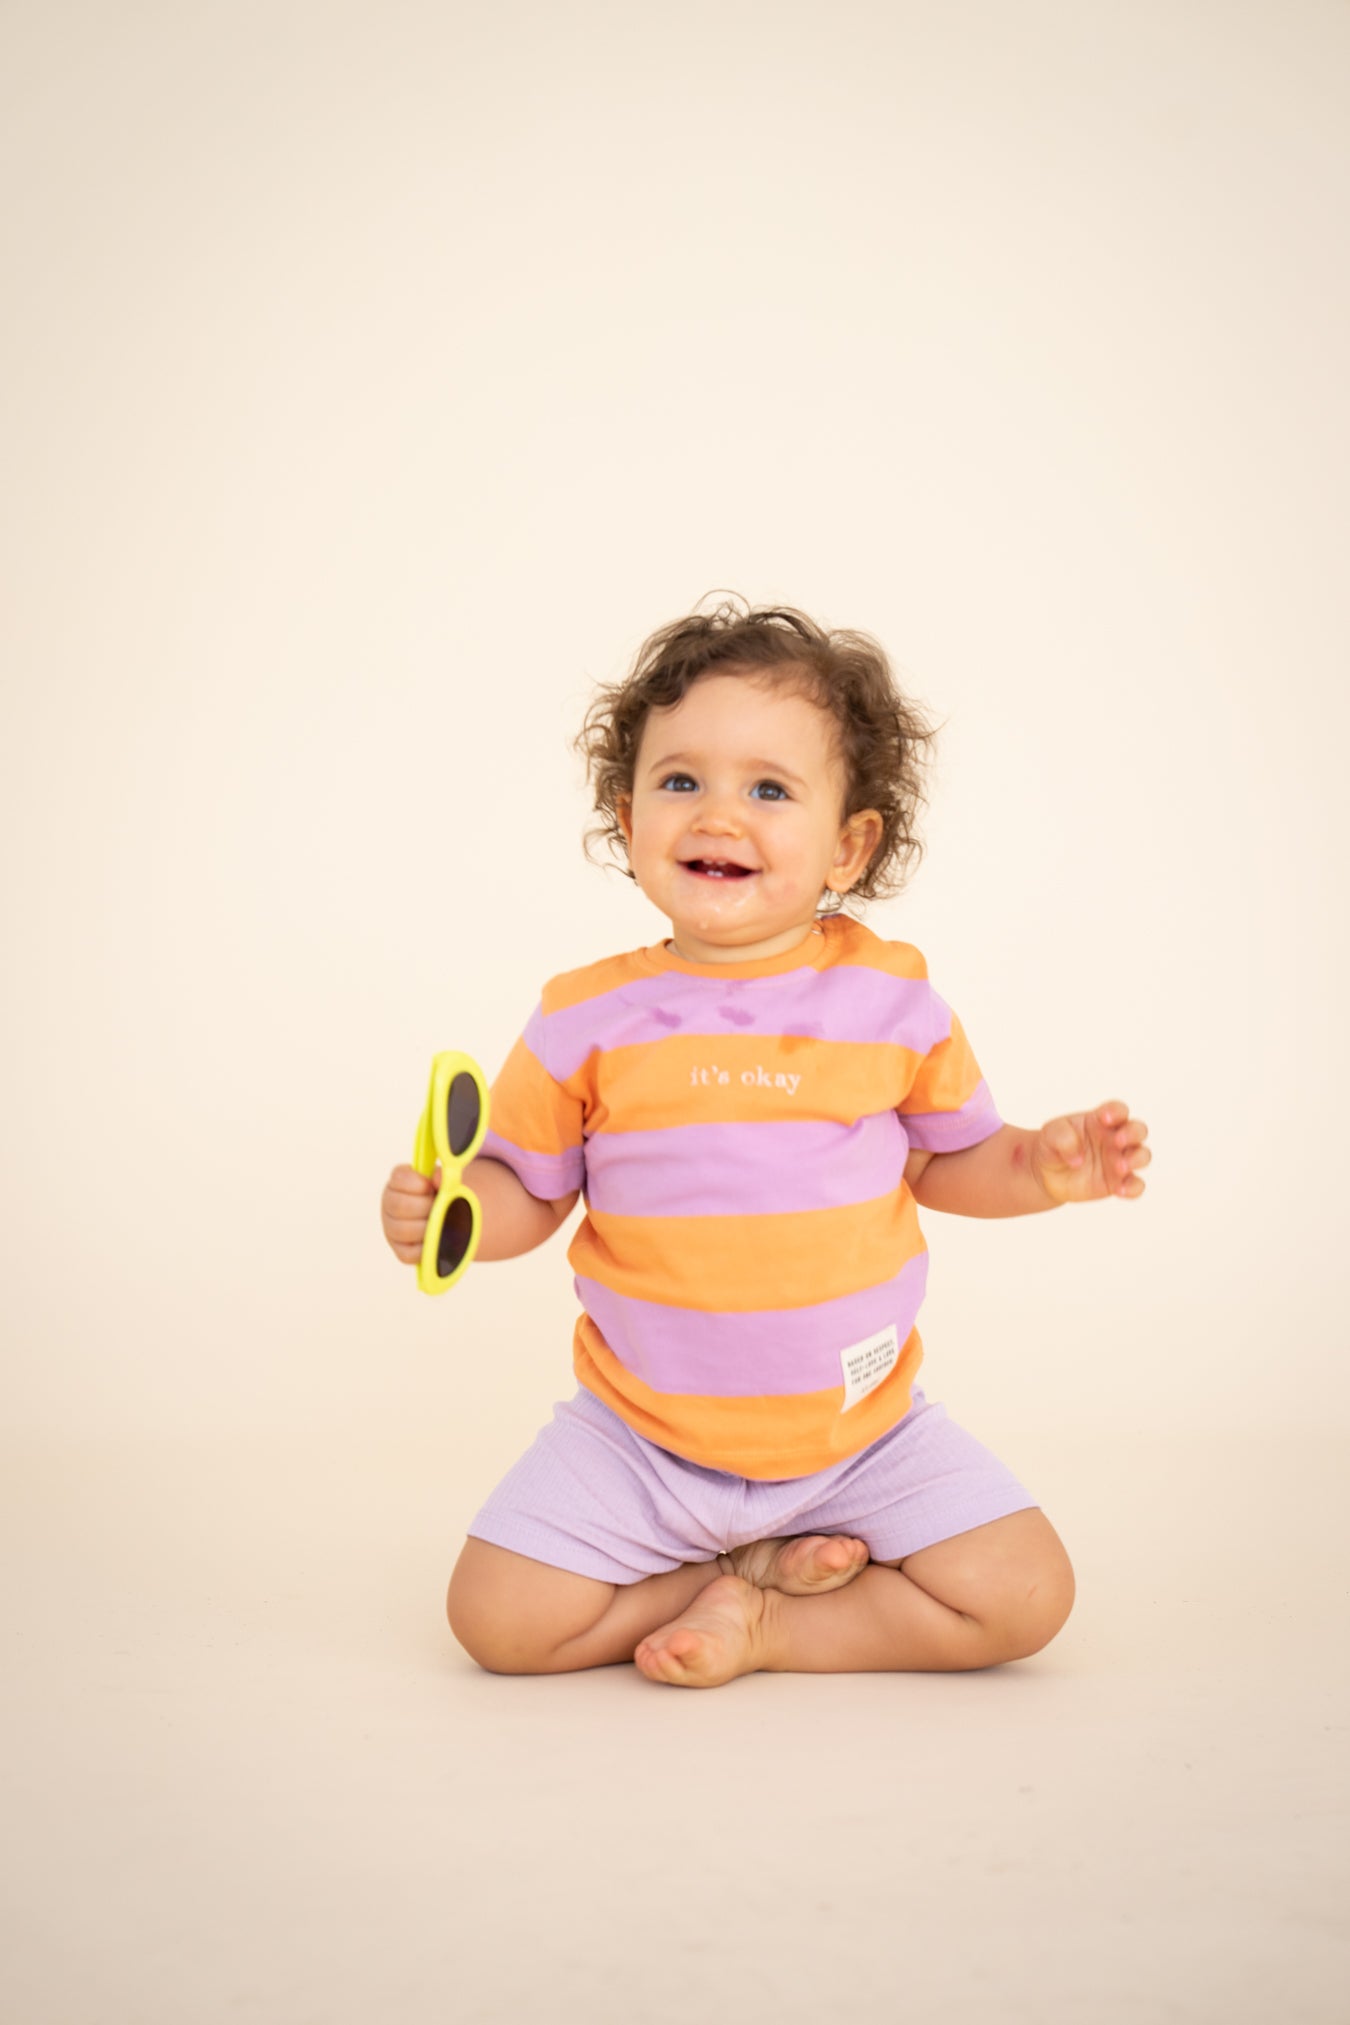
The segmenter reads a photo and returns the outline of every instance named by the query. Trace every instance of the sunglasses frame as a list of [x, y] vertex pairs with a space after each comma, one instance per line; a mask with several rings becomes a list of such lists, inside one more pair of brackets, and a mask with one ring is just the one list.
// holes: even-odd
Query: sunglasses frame
[[[425, 1234], [417, 1276], [419, 1289], [429, 1295], [444, 1293], [463, 1275], [474, 1257], [481, 1233], [481, 1209], [477, 1197], [462, 1181], [463, 1171], [476, 1155], [488, 1130], [488, 1087], [480, 1066], [469, 1056], [457, 1051], [444, 1051], [434, 1055], [427, 1097], [415, 1136], [412, 1163], [417, 1171], [430, 1179], [439, 1159], [442, 1177]], [[459, 1074], [468, 1074], [476, 1086], [479, 1108], [478, 1124], [465, 1149], [457, 1157], [449, 1148], [447, 1128], [447, 1108], [452, 1084]], [[462, 1258], [451, 1274], [441, 1278], [436, 1269], [443, 1226], [452, 1203], [462, 1199], [469, 1204], [471, 1221], [469, 1240]]]

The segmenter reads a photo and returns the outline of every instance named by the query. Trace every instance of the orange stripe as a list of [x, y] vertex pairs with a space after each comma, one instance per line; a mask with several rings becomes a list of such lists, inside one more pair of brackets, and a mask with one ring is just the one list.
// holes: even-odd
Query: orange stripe
[[563, 1090], [537, 1060], [522, 1036], [516, 1041], [489, 1094], [489, 1125], [524, 1151], [554, 1155], [577, 1148], [582, 1143], [582, 1114], [579, 1099]]
[[634, 960], [633, 952], [600, 960], [551, 979], [544, 988], [541, 1002], [545, 1015], [564, 1010], [627, 984], [636, 976], [649, 976], [644, 966]]
[[890, 1281], [912, 1257], [926, 1250], [912, 1194], [902, 1186], [867, 1203], [799, 1212], [778, 1212], [746, 1216], [624, 1217], [590, 1210], [576, 1232], [567, 1256], [574, 1270], [625, 1296], [714, 1313], [747, 1313], [810, 1306]]
[[[793, 1036], [675, 1036], [590, 1055], [561, 1087], [585, 1106], [589, 1131], [603, 1131], [615, 1109], [622, 1115], [625, 1130], [656, 1129], [674, 1124], [751, 1122], [764, 1116], [766, 1103], [780, 1120], [789, 1106], [794, 1117], [851, 1121], [908, 1102], [923, 1055], [892, 1043], [848, 1042]], [[981, 1080], [972, 1056], [968, 1058], [968, 1087], [958, 1096], [922, 1108], [957, 1108]], [[760, 1074], [800, 1080], [765, 1088]]]
[[957, 1111], [978, 1086], [981, 1073], [960, 1022], [953, 1013], [950, 1036], [934, 1048], [922, 1061], [903, 1108], [914, 1113]]
[[886, 975], [910, 979], [928, 979], [926, 959], [916, 947], [907, 943], [883, 940], [863, 924], [842, 915], [838, 918], [839, 936], [835, 963], [826, 967], [856, 967], [876, 970]]
[[882, 1384], [845, 1414], [839, 1412], [844, 1385], [813, 1393], [779, 1398], [730, 1398], [655, 1393], [620, 1365], [588, 1317], [578, 1319], [574, 1345], [574, 1367], [578, 1380], [645, 1438], [697, 1464], [758, 1480], [812, 1474], [854, 1455], [889, 1431], [909, 1408], [913, 1382], [924, 1357], [918, 1330], [910, 1331], [896, 1368]]
[[[827, 1041], [797, 1036], [680, 1036], [591, 1055], [564, 1084], [555, 1083], [520, 1036], [491, 1087], [490, 1124], [528, 1151], [559, 1154], [581, 1143], [583, 1116], [590, 1132], [604, 1131], [617, 1105], [629, 1130], [657, 1129], [683, 1123], [749, 1123], [761, 1119], [769, 1102], [780, 1120], [786, 1107], [803, 1119], [831, 1118], [847, 1122], [889, 1107], [918, 1112], [958, 1110], [980, 1083], [980, 1071], [963, 1033], [954, 1022], [952, 1037], [927, 1057], [894, 1044]], [[764, 1077], [797, 1080], [797, 1086], [765, 1086]], [[813, 1101], [812, 1091], [828, 1090], [827, 1102]]]

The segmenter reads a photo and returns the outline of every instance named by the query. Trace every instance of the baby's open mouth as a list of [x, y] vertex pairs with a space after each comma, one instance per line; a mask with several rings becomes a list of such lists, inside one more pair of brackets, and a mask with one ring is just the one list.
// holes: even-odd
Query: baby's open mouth
[[713, 878], [742, 878], [753, 876], [752, 869], [725, 861], [699, 860], [685, 861], [684, 868], [698, 875]]

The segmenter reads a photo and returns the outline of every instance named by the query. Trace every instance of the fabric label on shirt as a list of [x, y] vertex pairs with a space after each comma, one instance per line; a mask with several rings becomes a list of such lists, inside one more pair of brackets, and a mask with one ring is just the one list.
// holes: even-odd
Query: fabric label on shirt
[[900, 1352], [897, 1327], [893, 1324], [840, 1352], [845, 1392], [840, 1411], [844, 1413], [875, 1389], [897, 1365]]

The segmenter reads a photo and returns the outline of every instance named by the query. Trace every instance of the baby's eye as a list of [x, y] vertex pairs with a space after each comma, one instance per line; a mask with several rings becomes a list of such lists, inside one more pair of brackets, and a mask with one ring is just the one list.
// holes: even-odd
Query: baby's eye
[[695, 785], [691, 776], [681, 773], [676, 773], [664, 778], [660, 784], [662, 789], [669, 788], [678, 783], [687, 783], [691, 786]]
[[769, 791], [768, 798], [773, 800], [790, 798], [786, 789], [778, 782], [768, 779], [756, 783], [756, 792], [762, 789]]

